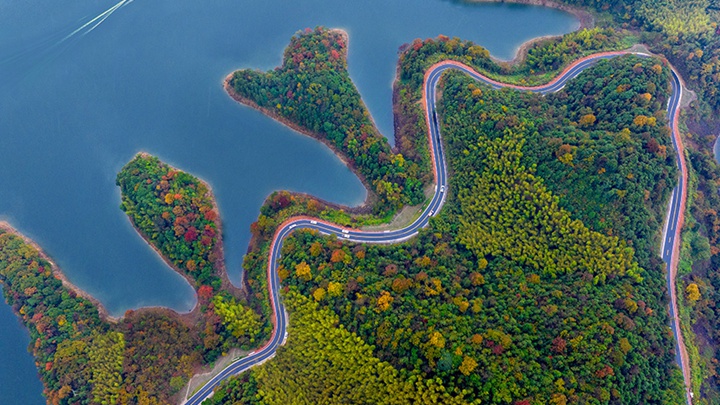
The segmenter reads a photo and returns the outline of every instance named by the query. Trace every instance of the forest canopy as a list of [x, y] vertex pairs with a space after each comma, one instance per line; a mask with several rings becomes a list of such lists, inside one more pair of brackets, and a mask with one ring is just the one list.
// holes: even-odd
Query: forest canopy
[[[682, 379], [674, 362], [672, 341], [668, 332], [662, 264], [653, 252], [676, 171], [663, 110], [669, 91], [667, 66], [654, 59], [624, 57], [597, 63], [556, 94], [544, 97], [508, 90], [495, 91], [456, 72], [444, 75], [439, 113], [451, 175], [447, 206], [419, 236], [399, 246], [356, 245], [310, 232], [297, 231], [284, 242], [278, 272], [290, 301], [300, 298], [336, 315], [339, 325], [372, 347], [372, 355], [403, 374], [441, 383], [447, 393], [461, 394], [466, 403], [560, 404], [607, 403], [682, 404]], [[283, 404], [285, 388], [279, 377], [266, 378], [277, 364], [317, 378], [289, 382], [296, 390], [295, 403], [315, 403], [317, 392], [337, 392], [340, 397], [365, 389], [352, 371], [341, 375], [342, 389], [334, 385], [339, 376], [323, 376], [325, 360], [341, 356], [345, 346], [313, 346], [322, 338], [291, 340], [312, 331], [292, 330], [287, 347], [279, 350], [275, 361], [219, 388], [217, 403], [243, 399], [248, 403]], [[401, 58], [401, 88], [414, 95], [420, 83], [412, 73], [427, 65], [434, 54], [424, 46], [462, 55], [475, 45], [440, 37], [408, 48]], [[428, 139], [420, 129], [422, 115], [405, 114], [411, 141], [421, 145]], [[335, 403], [327, 396], [318, 403]]]

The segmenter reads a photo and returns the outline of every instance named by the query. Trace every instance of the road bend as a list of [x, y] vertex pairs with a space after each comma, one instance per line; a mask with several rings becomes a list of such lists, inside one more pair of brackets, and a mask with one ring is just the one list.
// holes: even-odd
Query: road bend
[[[377, 243], [390, 244], [402, 242], [416, 235], [420, 229], [427, 226], [431, 217], [437, 214], [444, 204], [448, 188], [447, 167], [436, 109], [438, 83], [443, 73], [449, 70], [460, 70], [475, 80], [496, 89], [507, 88], [543, 94], [560, 91], [568, 82], [599, 61], [629, 54], [648, 58], [652, 55], [639, 52], [619, 51], [598, 53], [577, 60], [547, 84], [531, 87], [507, 84], [496, 81], [459, 62], [450, 60], [439, 62], [427, 69], [424, 77], [422, 102], [425, 114], [435, 182], [434, 194], [420, 216], [411, 224], [401, 229], [385, 231], [364, 231], [345, 227], [315, 218], [304, 216], [293, 217], [284, 222], [277, 228], [271, 243], [267, 274], [272, 312], [273, 331], [270, 339], [263, 347], [232, 363], [211, 379], [183, 403], [187, 405], [198, 405], [211, 396], [214, 388], [227, 378], [241, 373], [273, 357], [278, 347], [283, 344], [287, 335], [287, 314], [279, 294], [280, 284], [277, 268], [283, 241], [294, 231], [300, 229], [312, 229], [326, 235], [336, 235], [339, 239], [359, 243]], [[683, 148], [678, 128], [679, 111], [682, 94], [682, 81], [673, 68], [671, 82], [671, 95], [667, 108], [667, 116], [672, 135], [672, 141], [680, 171], [680, 178], [672, 193], [664, 228], [661, 255], [667, 267], [667, 287], [671, 297], [670, 308], [671, 328], [675, 338], [676, 360], [682, 371], [685, 383], [687, 404], [692, 403], [688, 357], [683, 342], [678, 318], [675, 282], [679, 251], [679, 239], [685, 206], [687, 174], [684, 159]]]

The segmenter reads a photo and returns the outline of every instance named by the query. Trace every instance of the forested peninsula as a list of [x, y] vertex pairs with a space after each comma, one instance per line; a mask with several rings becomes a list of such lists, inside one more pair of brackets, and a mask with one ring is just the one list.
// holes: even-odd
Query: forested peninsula
[[302, 132], [322, 141], [342, 156], [365, 183], [371, 194], [380, 197], [372, 199], [378, 209], [392, 210], [408, 203], [417, 204], [423, 201], [422, 184], [418, 179], [418, 166], [406, 161], [401, 154], [393, 153], [387, 140], [378, 132], [347, 71], [347, 34], [339, 30], [323, 30], [321, 35], [309, 35], [314, 31], [310, 30], [304, 35], [295, 35], [283, 58], [283, 65], [278, 69], [265, 73], [252, 70], [236, 71], [226, 79], [226, 89], [235, 99], [279, 120]]
[[193, 285], [198, 295], [198, 304], [191, 313], [183, 315], [159, 307], [129, 311], [119, 320], [107, 317], [98, 303], [87, 299], [69, 284], [63, 283], [62, 273], [34, 244], [9, 227], [0, 228], [0, 280], [6, 300], [30, 331], [32, 351], [45, 389], [44, 394], [51, 404], [173, 404], [183, 400], [188, 380], [234, 348], [248, 350], [266, 340], [269, 330], [262, 328], [258, 312], [244, 305], [243, 293], [229, 286], [222, 261], [221, 238], [218, 214], [214, 199], [207, 185], [195, 177], [172, 167], [147, 154], [139, 154], [122, 169], [116, 178], [122, 194], [122, 207], [140, 234], [161, 254], [164, 259]]

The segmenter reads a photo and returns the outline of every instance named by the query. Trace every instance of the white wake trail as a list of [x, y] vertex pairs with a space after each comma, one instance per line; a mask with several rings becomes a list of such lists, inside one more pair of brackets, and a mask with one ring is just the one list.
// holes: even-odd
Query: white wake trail
[[[82, 34], [83, 36], [92, 31], [108, 18], [112, 14], [119, 9], [135, 1], [133, 0], [120, 0], [118, 3], [86, 22], [76, 29], [59, 40], [53, 38], [63, 34], [53, 35], [49, 38], [37, 44], [30, 46], [22, 51], [10, 56], [0, 59], [0, 65], [12, 62], [20, 59], [26, 55], [37, 53], [46, 54], [53, 51], [59, 46], [68, 40], [85, 30]], [[53, 41], [56, 41], [52, 44], [49, 44]]]
[[82, 34], [83, 36], [86, 35], [92, 31], [104, 21], [113, 13], [119, 9], [133, 2], [135, 0], [125, 0], [120, 2], [123, 4], [117, 3], [121, 5], [120, 6], [116, 8], [106, 15], [92, 27]]
[[100, 20], [94, 25], [86, 31], [82, 33], [82, 36], [86, 35], [92, 31], [97, 27], [104, 21], [112, 14], [117, 10], [117, 8], [111, 12], [107, 14]]
[[128, 2], [128, 0], [122, 0], [116, 4], [75, 30], [66, 36], [57, 43], [60, 44], [72, 37], [87, 27], [100, 20], [97, 24], [92, 27], [88, 32], [95, 28], [111, 14], [119, 8]]

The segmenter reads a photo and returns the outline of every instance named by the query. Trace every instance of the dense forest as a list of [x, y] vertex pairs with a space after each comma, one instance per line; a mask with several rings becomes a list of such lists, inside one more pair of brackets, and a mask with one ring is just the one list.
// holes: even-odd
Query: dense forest
[[720, 206], [720, 195], [717, 190], [720, 185], [720, 169], [712, 153], [712, 149], [699, 150], [689, 149], [689, 156], [691, 178], [689, 189], [690, 197], [682, 235], [681, 258], [678, 271], [682, 279], [678, 281], [678, 291], [684, 293], [682, 297], [685, 307], [680, 312], [685, 327], [686, 337], [690, 335], [694, 344], [688, 348], [694, 372], [693, 385], [703, 394], [702, 403], [713, 404], [720, 404], [720, 380], [718, 376], [718, 364], [720, 360], [720, 270], [720, 248], [720, 218], [717, 211]]
[[[343, 326], [336, 314], [318, 304], [315, 300], [296, 293], [290, 293], [285, 296], [285, 302], [290, 314], [289, 333], [293, 336], [285, 346], [278, 348], [278, 359], [260, 367], [257, 372], [249, 373], [220, 387], [208, 402], [217, 405], [230, 403], [255, 404], [271, 403], [286, 404], [353, 404], [357, 403], [380, 404], [438, 404], [457, 405], [469, 403], [463, 400], [466, 391], [458, 387], [450, 392], [439, 380], [424, 379], [417, 373], [400, 372], [388, 362], [382, 361], [373, 355], [373, 347]], [[334, 297], [339, 294], [330, 292]]]
[[402, 52], [399, 56], [400, 80], [395, 83], [394, 96], [394, 110], [396, 126], [395, 138], [398, 149], [406, 159], [419, 165], [423, 170], [425, 183], [431, 181], [430, 158], [425, 137], [427, 132], [423, 112], [420, 105], [421, 87], [425, 72], [431, 65], [439, 61], [450, 59], [470, 65], [490, 77], [504, 82], [525, 85], [534, 85], [546, 83], [554, 77], [562, 67], [582, 56], [599, 51], [619, 49], [624, 46], [619, 35], [613, 30], [595, 28], [571, 33], [559, 38], [542, 41], [531, 46], [523, 63], [512, 65], [505, 63], [496, 64], [486, 49], [470, 41], [441, 36], [436, 39], [415, 40], [411, 43], [402, 47]]
[[[685, 333], [691, 356], [695, 391], [702, 394], [701, 403], [720, 404], [720, 393], [716, 370], [720, 355], [719, 342], [714, 325], [720, 324], [720, 308], [716, 307], [714, 296], [720, 275], [716, 261], [718, 235], [716, 190], [718, 186], [718, 165], [713, 156], [713, 145], [720, 129], [720, 122], [717, 118], [720, 107], [720, 30], [720, 8], [717, 1], [668, 1], [626, 0], [611, 3], [591, 0], [562, 0], [571, 5], [595, 8], [600, 14], [601, 32], [610, 40], [595, 44], [592, 49], [614, 49], [633, 36], [649, 46], [651, 50], [668, 58], [678, 70], [691, 90], [695, 90], [698, 98], [691, 102], [685, 119], [690, 132], [684, 142], [688, 147], [690, 169], [695, 172], [697, 185], [689, 201], [688, 221], [683, 238], [684, 242], [681, 272], [686, 275], [678, 288], [682, 291], [699, 289], [702, 300], [686, 299], [687, 310], [682, 322], [694, 324], [692, 328], [686, 327], [686, 332], [695, 331], [697, 337]], [[577, 44], [581, 42], [570, 39], [576, 34], [568, 34], [562, 40], [541, 44], [540, 57], [534, 48], [530, 49], [525, 63], [514, 67], [506, 67], [505, 72], [520, 71], [521, 75], [512, 75], [502, 80], [532, 83], [537, 74], [537, 61], [548, 61], [545, 66], [555, 67], [559, 61], [574, 59], [574, 55], [561, 52], [556, 54], [550, 50], [569, 40]], [[422, 132], [424, 123], [417, 120], [408, 120], [411, 124], [401, 127], [398, 144], [402, 153], [410, 160], [416, 156], [406, 150], [422, 150], [423, 140], [412, 142], [412, 135]], [[395, 108], [399, 116], [407, 116], [409, 112], [420, 113], [414, 102], [419, 98], [401, 86], [397, 93]], [[498, 72], [488, 63], [480, 63], [456, 50], [453, 58], [468, 63], [473, 63], [491, 73]], [[445, 52], [446, 47], [439, 47], [426, 39], [432, 48], [431, 52]], [[421, 79], [424, 65], [412, 71], [415, 77]], [[424, 48], [419, 41], [414, 41], [410, 52]], [[592, 44], [584, 41], [580, 49]]]
[[[440, 383], [444, 391], [465, 403], [561, 404], [604, 403], [682, 403], [682, 380], [673, 358], [673, 342], [669, 333], [662, 263], [655, 253], [667, 200], [677, 174], [663, 111], [669, 90], [667, 66], [657, 60], [627, 57], [601, 62], [567, 85], [562, 92], [544, 97], [507, 90], [494, 91], [459, 74], [447, 74], [443, 83], [442, 126], [452, 175], [448, 205], [420, 236], [400, 246], [353, 245], [309, 232], [297, 232], [285, 241], [279, 270], [291, 311], [291, 338], [274, 360], [219, 388], [214, 403], [287, 403], [290, 389], [297, 394], [290, 403], [356, 403], [347, 395], [367, 389], [359, 366], [343, 368], [347, 348], [345, 344], [327, 342], [307, 327], [297, 303], [300, 296], [332, 314], [331, 324], [360, 338], [359, 344], [371, 346], [373, 356], [405, 375]], [[437, 40], [416, 41], [401, 54], [401, 89], [405, 86], [408, 101], [418, 92], [424, 71], [439, 51], [482, 68], [488, 53], [476, 45], [440, 36]], [[410, 141], [420, 144], [426, 139], [418, 115], [407, 114]], [[245, 268], [264, 267], [263, 253], [249, 253]], [[279, 379], [280, 364], [297, 376], [316, 376]], [[385, 392], [388, 386], [378, 386], [372, 392]], [[465, 57], [477, 53], [477, 62]]]
[[720, 112], [720, 29], [717, 25], [720, 21], [720, 7], [717, 0], [622, 0], [610, 2], [599, 0], [560, 0], [564, 3], [592, 8], [602, 13], [610, 15], [615, 22], [614, 26], [620, 25], [642, 30], [642, 40], [651, 45], [653, 50], [667, 57], [673, 64], [681, 70], [691, 89], [698, 91], [700, 98], [700, 112], [707, 118], [711, 118], [711, 112]]
[[692, 101], [685, 117], [687, 128], [684, 141], [687, 147], [691, 180], [685, 226], [683, 230], [680, 269], [681, 280], [678, 284], [678, 291], [686, 292], [680, 301], [685, 307], [681, 309], [686, 344], [690, 355], [696, 401], [701, 404], [720, 404], [720, 384], [716, 366], [720, 360], [720, 336], [717, 332], [720, 325], [719, 289], [720, 285], [720, 264], [718, 242], [720, 221], [717, 216], [719, 204], [717, 189], [720, 184], [720, 170], [713, 154], [713, 146], [720, 130], [720, 59], [720, 3], [716, 0], [697, 0], [685, 1], [623, 0], [610, 3], [596, 0], [561, 0], [565, 3], [593, 8], [603, 15], [609, 15], [609, 25], [616, 28], [620, 26], [639, 30], [641, 40], [654, 51], [667, 57], [680, 72], [690, 90], [694, 90], [698, 97]]

